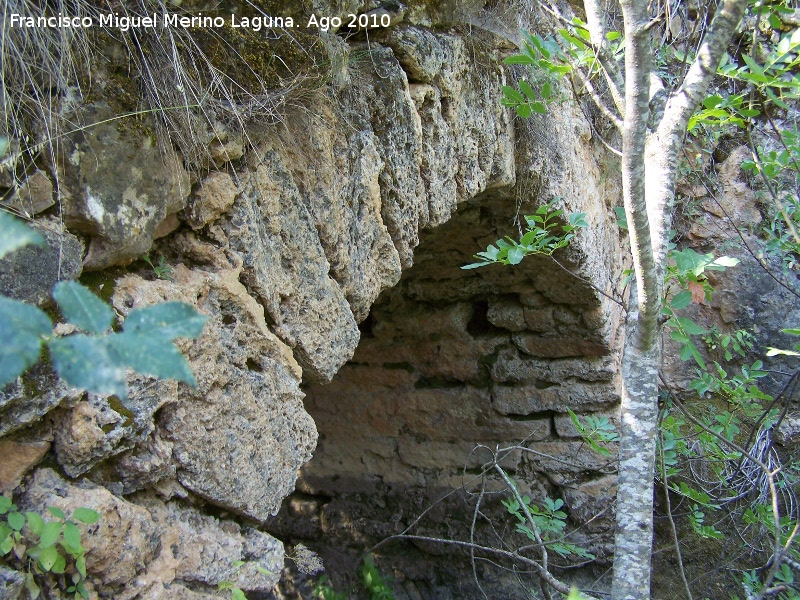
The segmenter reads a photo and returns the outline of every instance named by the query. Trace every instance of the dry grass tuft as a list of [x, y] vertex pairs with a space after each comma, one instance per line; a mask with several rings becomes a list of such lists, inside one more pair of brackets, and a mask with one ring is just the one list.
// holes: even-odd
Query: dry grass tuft
[[[191, 169], [211, 164], [208, 147], [221, 132], [229, 132], [247, 141], [253, 128], [280, 122], [285, 106], [314, 85], [314, 77], [324, 72], [324, 48], [316, 35], [278, 30], [256, 32], [228, 28], [194, 30], [174, 27], [116, 29], [55, 27], [11, 27], [12, 13], [34, 18], [44, 14], [94, 17], [112, 12], [127, 18], [180, 11], [165, 0], [4, 0], [0, 13], [0, 136], [8, 139], [5, 150], [0, 147], [0, 185], [7, 186], [10, 178], [16, 183], [40, 161], [55, 166], [59, 143], [65, 133], [91, 126], [74, 110], [81, 102], [108, 101], [120, 114], [118, 118], [149, 113], [155, 118], [155, 135], [163, 147], [177, 147]], [[251, 15], [267, 13], [249, 1], [245, 8]]]

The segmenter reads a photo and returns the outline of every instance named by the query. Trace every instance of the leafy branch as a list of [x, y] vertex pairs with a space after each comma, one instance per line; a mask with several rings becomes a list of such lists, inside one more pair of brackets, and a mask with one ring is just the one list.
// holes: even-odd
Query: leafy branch
[[[566, 247], [574, 237], [576, 229], [588, 227], [585, 218], [586, 214], [582, 212], [573, 213], [568, 216], [568, 224], [560, 225], [558, 220], [563, 214], [563, 210], [551, 210], [554, 205], [561, 198], [557, 197], [550, 202], [538, 208], [534, 215], [524, 215], [527, 226], [526, 231], [518, 241], [508, 236], [489, 245], [485, 251], [476, 253], [473, 257], [481, 261], [462, 266], [461, 269], [474, 269], [492, 264], [515, 265], [520, 263], [525, 256], [536, 254], [550, 256], [558, 249]], [[557, 232], [560, 226], [561, 233]]]

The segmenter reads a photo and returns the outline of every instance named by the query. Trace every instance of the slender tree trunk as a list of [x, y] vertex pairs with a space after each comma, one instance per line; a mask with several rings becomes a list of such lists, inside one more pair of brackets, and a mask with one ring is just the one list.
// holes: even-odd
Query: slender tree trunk
[[680, 152], [689, 118], [703, 98], [727, 45], [744, 13], [748, 0], [722, 0], [695, 59], [679, 89], [670, 96], [652, 131], [648, 131], [651, 69], [650, 25], [647, 0], [620, 0], [625, 23], [625, 99], [622, 170], [623, 192], [637, 283], [631, 293], [622, 368], [621, 437], [614, 570], [612, 596], [613, 600], [642, 600], [650, 597], [650, 571], [653, 529], [652, 512], [657, 420], [660, 315], [667, 256], [667, 247]]

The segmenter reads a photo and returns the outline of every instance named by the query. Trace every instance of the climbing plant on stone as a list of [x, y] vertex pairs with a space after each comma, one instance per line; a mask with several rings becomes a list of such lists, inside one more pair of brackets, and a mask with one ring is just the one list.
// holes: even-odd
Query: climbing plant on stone
[[[115, 316], [112, 308], [79, 283], [72, 281], [61, 281], [54, 287], [52, 295], [66, 321], [72, 328], [84, 332], [60, 336], [53, 333], [53, 325], [48, 315], [38, 307], [0, 295], [0, 336], [6, 341], [0, 350], [0, 387], [10, 383], [40, 359], [42, 346], [46, 347], [54, 369], [68, 384], [97, 393], [114, 395], [123, 400], [127, 398], [126, 368], [130, 368], [140, 373], [167, 379], [174, 379], [195, 386], [195, 379], [187, 362], [173, 342], [178, 337], [196, 338], [200, 335], [207, 318], [186, 303], [170, 302], [131, 311], [120, 332], [111, 331]], [[44, 243], [42, 238], [5, 212], [0, 212], [0, 258], [24, 245]]]

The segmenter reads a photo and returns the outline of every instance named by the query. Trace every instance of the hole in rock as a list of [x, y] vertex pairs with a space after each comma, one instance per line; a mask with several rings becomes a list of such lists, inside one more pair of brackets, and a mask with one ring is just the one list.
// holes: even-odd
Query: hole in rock
[[[547, 257], [529, 257], [513, 268], [496, 265], [473, 270], [461, 270], [477, 251], [514, 230], [509, 219], [516, 207], [512, 198], [488, 195], [463, 204], [449, 222], [423, 233], [411, 267], [404, 272], [398, 285], [381, 293], [361, 327], [362, 338], [352, 360], [344, 365], [328, 385], [307, 385], [305, 404], [320, 433], [314, 457], [300, 471], [296, 493], [288, 498], [268, 529], [289, 544], [303, 543], [321, 554], [331, 581], [341, 589], [352, 583], [359, 559], [373, 544], [405, 530], [424, 510], [429, 509], [415, 534], [468, 540], [483, 466], [496, 450], [524, 441], [536, 454], [517, 449], [503, 453], [500, 464], [532, 498], [564, 497], [568, 490], [595, 476], [596, 461], [582, 446], [569, 422], [566, 403], [601, 405], [611, 412], [618, 401], [616, 381], [579, 382], [576, 376], [613, 363], [616, 351], [607, 326], [590, 330], [579, 317], [569, 322], [545, 321], [541, 315], [560, 307], [579, 315], [596, 309], [602, 301], [587, 284], [574, 280]], [[400, 598], [480, 598], [467, 553], [438, 543], [399, 541], [383, 545], [375, 558], [383, 573], [392, 577]], [[499, 501], [497, 478], [490, 478], [482, 510], [487, 518], [478, 519], [475, 537], [483, 543], [498, 546], [497, 531], [513, 535], [515, 525]], [[530, 598], [512, 574], [479, 562], [477, 575], [490, 597]], [[595, 540], [611, 534], [609, 519], [595, 519], [581, 535]], [[302, 597], [312, 584], [299, 578], [286, 584], [285, 597]], [[585, 356], [580, 348], [607, 348], [605, 357]], [[458, 490], [441, 503], [436, 500], [467, 483], [468, 492]], [[563, 467], [557, 457], [569, 454], [570, 466]], [[559, 376], [565, 384], [548, 383]], [[571, 525], [583, 524], [577, 515]], [[572, 259], [580, 261], [578, 249]]]

